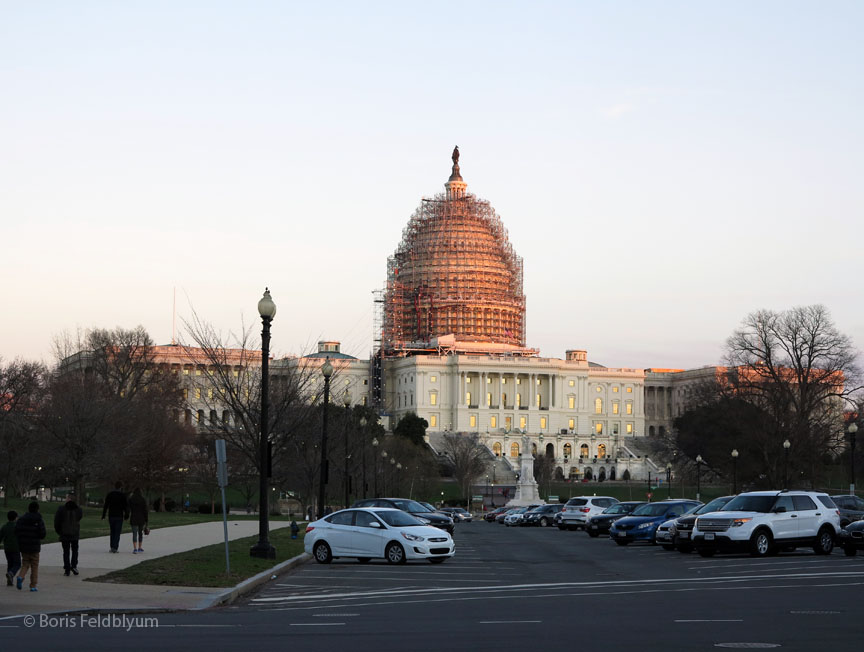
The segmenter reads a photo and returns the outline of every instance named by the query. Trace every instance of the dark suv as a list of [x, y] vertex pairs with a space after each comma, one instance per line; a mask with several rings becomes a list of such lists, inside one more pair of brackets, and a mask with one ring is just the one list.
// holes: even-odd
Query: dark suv
[[676, 520], [673, 527], [672, 538], [672, 544], [679, 552], [684, 553], [692, 552], [693, 548], [692, 539], [692, 532], [698, 516], [720, 510], [724, 506], [736, 496], [725, 496], [717, 498], [706, 504], [690, 514], [681, 517]]
[[549, 504], [536, 507], [524, 514], [521, 525], [530, 526], [537, 526], [546, 527], [551, 526], [555, 515], [561, 511], [564, 505], [560, 504]]
[[860, 520], [864, 517], [864, 500], [856, 496], [850, 495], [836, 495], [830, 497], [839, 509], [840, 515], [840, 524], [841, 528], [852, 522]]
[[411, 514], [421, 520], [426, 522], [430, 525], [446, 531], [451, 534], [454, 532], [454, 523], [453, 519], [438, 512], [430, 510], [418, 502], [410, 499], [398, 498], [376, 498], [356, 501], [352, 506], [353, 508], [366, 507], [381, 507], [398, 509]]

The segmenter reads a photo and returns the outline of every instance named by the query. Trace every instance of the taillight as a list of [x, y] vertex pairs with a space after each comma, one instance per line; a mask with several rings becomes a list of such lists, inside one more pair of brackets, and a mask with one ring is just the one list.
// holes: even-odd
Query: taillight
[[588, 513], [590, 510], [590, 508], [588, 507], [581, 507], [579, 511], [584, 513]]
[[316, 528], [313, 527], [315, 526], [308, 525], [305, 531], [307, 534]]

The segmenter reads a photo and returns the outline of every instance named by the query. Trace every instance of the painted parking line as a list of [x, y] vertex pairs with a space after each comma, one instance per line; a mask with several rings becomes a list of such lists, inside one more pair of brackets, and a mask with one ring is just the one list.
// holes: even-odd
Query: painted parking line
[[494, 621], [478, 621], [478, 624], [515, 624], [538, 623], [542, 623], [542, 620], [496, 620]]

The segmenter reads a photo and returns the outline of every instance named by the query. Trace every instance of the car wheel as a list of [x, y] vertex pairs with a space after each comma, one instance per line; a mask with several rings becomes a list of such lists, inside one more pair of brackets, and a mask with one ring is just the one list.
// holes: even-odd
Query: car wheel
[[587, 532], [589, 536], [593, 538], [597, 538], [599, 536], [599, 532], [592, 530], [588, 530]]
[[704, 549], [699, 549], [698, 552], [701, 557], [703, 557], [707, 558], [712, 557], [716, 554], [716, 550], [708, 548]]
[[844, 550], [844, 552], [845, 556], [850, 557], [854, 556], [857, 554], [857, 550], [858, 549], [853, 546], [845, 546], [843, 550]]
[[550, 524], [549, 518], [543, 517], [540, 520], [539, 525], [542, 527], [548, 527]]
[[370, 558], [366, 557], [358, 557], [357, 560], [359, 563], [364, 564], [368, 563], [370, 562]]
[[318, 541], [313, 548], [313, 554], [316, 561], [321, 564], [329, 564], [332, 560], [332, 554], [329, 545], [323, 541]]
[[626, 540], [616, 539], [616, 543], [620, 546], [625, 546], [629, 544], [629, 541]]
[[429, 558], [428, 561], [433, 564], [440, 564], [444, 562], [447, 558], [445, 557], [438, 557], [434, 558]]
[[669, 551], [675, 550], [675, 546], [671, 544], [661, 544], [663, 549]]
[[750, 544], [750, 555], [756, 557], [764, 557], [769, 555], [774, 547], [772, 544], [772, 536], [765, 530], [759, 530], [751, 537]]
[[402, 564], [406, 563], [406, 557], [404, 549], [399, 543], [392, 542], [387, 545], [385, 552], [385, 556], [389, 564]]
[[819, 555], [829, 555], [833, 551], [834, 545], [834, 536], [832, 531], [827, 526], [820, 529], [813, 547], [814, 552]]

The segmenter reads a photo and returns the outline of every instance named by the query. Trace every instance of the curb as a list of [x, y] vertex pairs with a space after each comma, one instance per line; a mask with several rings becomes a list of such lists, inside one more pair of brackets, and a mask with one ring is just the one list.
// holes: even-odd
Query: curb
[[221, 593], [206, 599], [192, 610], [202, 610], [233, 603], [236, 599], [278, 576], [311, 559], [310, 555], [304, 552], [295, 557], [280, 563], [275, 566], [249, 578], [231, 588], [227, 589]]

